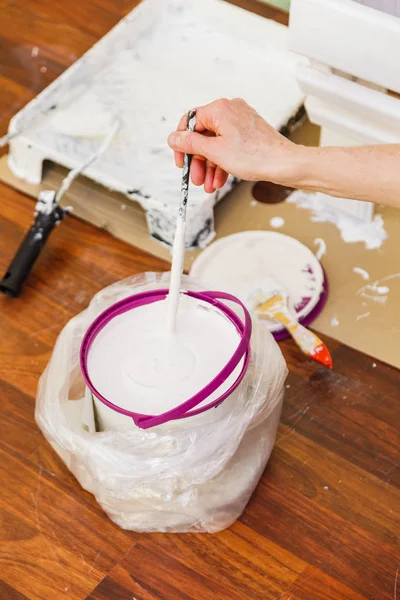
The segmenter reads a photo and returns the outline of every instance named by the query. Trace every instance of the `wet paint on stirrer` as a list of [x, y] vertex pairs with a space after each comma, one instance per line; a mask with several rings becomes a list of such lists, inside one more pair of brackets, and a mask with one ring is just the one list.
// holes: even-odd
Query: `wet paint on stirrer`
[[[182, 174], [181, 195], [173, 247], [171, 271], [170, 283], [168, 299], [167, 328], [169, 332], [175, 332], [176, 328], [176, 321], [184, 262], [185, 246], [186, 219], [190, 174], [190, 170], [192, 155], [185, 154]], [[196, 123], [196, 111], [192, 110], [188, 112], [187, 123], [187, 131], [194, 131]]]

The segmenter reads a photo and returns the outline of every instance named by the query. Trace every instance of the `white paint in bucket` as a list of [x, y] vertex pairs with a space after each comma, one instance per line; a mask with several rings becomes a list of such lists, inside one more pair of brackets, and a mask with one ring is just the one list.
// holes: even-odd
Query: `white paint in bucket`
[[[130, 411], [157, 415], [180, 405], [204, 387], [221, 371], [233, 354], [240, 340], [240, 335], [231, 321], [219, 310], [202, 301], [182, 295], [179, 302], [176, 335], [166, 332], [165, 324], [168, 301], [160, 301], [133, 309], [111, 320], [96, 336], [88, 355], [88, 368], [93, 385], [111, 402]], [[93, 398], [102, 431], [118, 427], [136, 427], [131, 418], [117, 412], [106, 406], [99, 399]], [[201, 404], [207, 404], [216, 399], [234, 383], [243, 368], [243, 359], [222, 386]]]

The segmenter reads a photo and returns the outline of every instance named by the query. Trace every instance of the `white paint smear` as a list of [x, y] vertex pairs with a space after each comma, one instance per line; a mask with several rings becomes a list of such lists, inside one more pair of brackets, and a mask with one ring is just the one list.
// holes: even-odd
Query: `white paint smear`
[[370, 312], [365, 312], [365, 313], [358, 315], [356, 318], [357, 321], [361, 320], [368, 317], [369, 315], [370, 317]]
[[320, 260], [326, 253], [327, 246], [326, 245], [325, 241], [321, 238], [316, 238], [313, 243], [313, 244], [318, 246], [317, 250], [315, 254], [317, 259]]
[[390, 289], [387, 285], [380, 285], [380, 280], [377, 280], [371, 284], [367, 284], [358, 290], [357, 294], [369, 300], [371, 300], [377, 303], [384, 304], [386, 303]]
[[364, 280], [368, 280], [370, 279], [370, 275], [369, 274], [366, 270], [359, 267], [354, 267], [353, 270], [353, 272], [359, 274]]
[[270, 219], [270, 225], [273, 229], [274, 228], [278, 229], [283, 227], [285, 223], [285, 220], [281, 217], [277, 216]]
[[69, 107], [57, 110], [51, 120], [51, 125], [55, 132], [65, 135], [79, 138], [92, 137], [103, 137], [111, 128], [115, 119], [114, 115], [109, 111], [104, 108], [101, 102], [94, 93], [88, 92], [73, 104], [73, 108]]
[[363, 242], [367, 249], [375, 249], [381, 247], [382, 243], [389, 237], [384, 227], [384, 223], [381, 215], [376, 215], [371, 223], [365, 223], [358, 219], [339, 210], [335, 210], [331, 207], [325, 206], [319, 194], [308, 193], [301, 191], [296, 191], [287, 198], [287, 202], [294, 204], [300, 208], [307, 209], [312, 211], [311, 218], [312, 222], [330, 222], [337, 226], [344, 241], [350, 243]]

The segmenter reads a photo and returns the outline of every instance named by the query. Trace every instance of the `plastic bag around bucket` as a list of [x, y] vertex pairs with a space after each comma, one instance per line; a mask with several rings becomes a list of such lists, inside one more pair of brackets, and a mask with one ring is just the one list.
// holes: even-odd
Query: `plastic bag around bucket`
[[[113, 521], [123, 528], [143, 532], [159, 531], [180, 532], [186, 531], [215, 532], [230, 526], [242, 513], [266, 465], [274, 444], [281, 411], [287, 369], [279, 348], [264, 324], [254, 321], [251, 341], [251, 359], [245, 375], [235, 392], [220, 405], [199, 415], [167, 423], [145, 430], [138, 427], [90, 433], [85, 425], [85, 384], [79, 366], [79, 351], [85, 332], [98, 315], [116, 302], [141, 291], [168, 287], [169, 274], [146, 273], [117, 283], [99, 292], [92, 300], [88, 308], [70, 321], [59, 335], [50, 361], [39, 382], [36, 409], [36, 421], [47, 439], [84, 488], [94, 494], [98, 502]], [[185, 289], [203, 291], [204, 286], [186, 276], [182, 282]]]

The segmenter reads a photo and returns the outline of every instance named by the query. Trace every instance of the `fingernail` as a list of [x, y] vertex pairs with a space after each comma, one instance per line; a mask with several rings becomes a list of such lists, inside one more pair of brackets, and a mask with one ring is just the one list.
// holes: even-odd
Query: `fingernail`
[[173, 133], [169, 135], [168, 142], [170, 146], [175, 147], [175, 148], [180, 146], [180, 136], [175, 133]]

